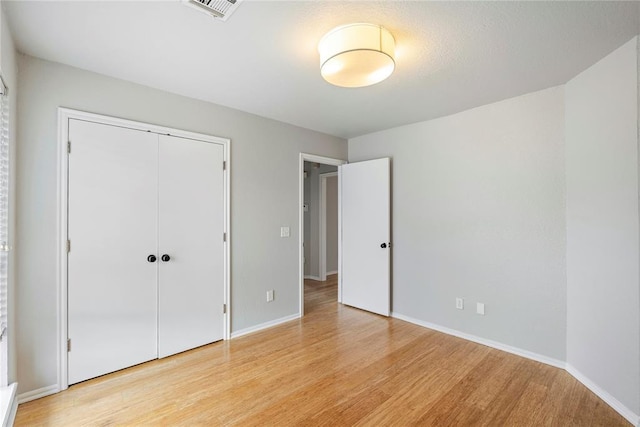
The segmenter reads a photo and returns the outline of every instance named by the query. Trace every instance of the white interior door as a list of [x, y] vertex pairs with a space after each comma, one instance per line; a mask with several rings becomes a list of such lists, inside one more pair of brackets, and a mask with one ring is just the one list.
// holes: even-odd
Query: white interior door
[[[163, 357], [223, 339], [224, 317], [223, 309], [224, 297], [224, 201], [223, 149], [221, 145], [162, 135], [159, 142], [159, 253], [161, 258], [159, 268], [159, 357]], [[167, 261], [161, 260], [165, 254], [171, 258]]]
[[77, 120], [69, 120], [69, 135], [72, 142], [72, 152], [69, 156], [68, 203], [68, 234], [71, 244], [68, 260], [68, 336], [71, 341], [71, 350], [68, 354], [68, 383], [72, 384], [153, 359], [157, 357], [157, 262], [148, 262], [148, 256], [157, 254], [157, 135], [145, 132]]
[[384, 158], [368, 161], [348, 164], [340, 166], [341, 227], [342, 257], [340, 278], [342, 285], [342, 303], [386, 316], [390, 314], [390, 158]]

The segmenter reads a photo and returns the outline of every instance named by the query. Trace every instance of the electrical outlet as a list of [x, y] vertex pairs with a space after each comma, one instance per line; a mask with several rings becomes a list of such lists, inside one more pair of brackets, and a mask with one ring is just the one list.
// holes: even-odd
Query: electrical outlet
[[271, 290], [267, 291], [267, 302], [272, 302], [274, 299], [274, 290]]
[[463, 298], [456, 298], [456, 309], [463, 310], [464, 308], [464, 302]]
[[478, 301], [477, 306], [477, 314], [481, 315], [485, 315], [485, 307], [484, 303], [479, 303]]
[[285, 238], [291, 237], [290, 236], [290, 227], [284, 226], [282, 226], [280, 232], [280, 237]]

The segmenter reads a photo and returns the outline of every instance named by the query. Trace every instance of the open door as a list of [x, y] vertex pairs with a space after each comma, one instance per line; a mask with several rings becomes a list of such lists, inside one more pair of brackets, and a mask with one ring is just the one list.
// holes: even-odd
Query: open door
[[340, 180], [341, 241], [341, 271], [338, 276], [341, 281], [342, 303], [348, 305], [389, 317], [390, 310], [390, 158], [372, 160], [339, 166]]

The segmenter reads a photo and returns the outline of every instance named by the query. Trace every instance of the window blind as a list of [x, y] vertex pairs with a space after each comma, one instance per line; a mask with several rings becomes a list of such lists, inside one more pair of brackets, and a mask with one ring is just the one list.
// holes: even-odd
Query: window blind
[[0, 340], [4, 340], [7, 323], [7, 301], [8, 279], [9, 235], [8, 224], [9, 206], [9, 110], [8, 91], [3, 79], [0, 75]]

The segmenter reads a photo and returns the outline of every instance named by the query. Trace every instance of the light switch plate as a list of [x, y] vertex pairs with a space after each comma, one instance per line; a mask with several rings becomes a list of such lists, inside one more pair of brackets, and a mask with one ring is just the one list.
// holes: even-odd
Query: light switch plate
[[281, 230], [280, 237], [285, 238], [290, 237], [290, 227], [281, 227]]
[[478, 301], [477, 306], [477, 314], [482, 315], [486, 314], [485, 313], [485, 307], [484, 303], [479, 303]]

